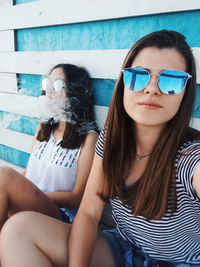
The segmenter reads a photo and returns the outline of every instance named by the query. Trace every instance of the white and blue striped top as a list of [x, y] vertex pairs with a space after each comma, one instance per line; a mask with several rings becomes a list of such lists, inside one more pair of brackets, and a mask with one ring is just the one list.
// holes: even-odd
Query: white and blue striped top
[[[197, 264], [200, 266], [200, 199], [196, 194], [192, 185], [193, 174], [196, 166], [200, 163], [200, 141], [191, 141], [186, 143], [179, 149], [176, 161], [176, 172], [177, 204], [177, 211], [172, 215], [168, 213], [160, 220], [151, 220], [147, 221], [143, 216], [134, 216], [129, 208], [123, 205], [121, 201], [117, 198], [109, 200], [111, 201], [113, 217], [116, 223], [118, 231], [122, 237], [143, 249], [148, 255], [154, 259], [177, 262], [183, 262]], [[101, 157], [103, 157], [104, 135], [101, 131], [96, 147], [96, 153]]]

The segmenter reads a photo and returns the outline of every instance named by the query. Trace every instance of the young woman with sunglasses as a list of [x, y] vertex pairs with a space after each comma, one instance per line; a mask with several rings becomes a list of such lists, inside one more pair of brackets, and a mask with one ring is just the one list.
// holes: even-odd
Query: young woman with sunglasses
[[[171, 267], [185, 267], [200, 266], [200, 204], [199, 200], [200, 192], [200, 132], [189, 127], [194, 101], [196, 78], [196, 71], [194, 59], [190, 48], [186, 42], [184, 36], [174, 31], [162, 30], [143, 37], [130, 50], [125, 60], [116, 85], [105, 126], [96, 145], [96, 152], [86, 189], [79, 210], [72, 227], [40, 214], [32, 213], [21, 213], [10, 219], [5, 226], [1, 234], [1, 254], [3, 266], [15, 267], [36, 266], [61, 266], [80, 267], [97, 266]], [[117, 228], [98, 234], [98, 225], [106, 200], [111, 203]], [[44, 229], [51, 233], [48, 237], [44, 233]], [[29, 229], [24, 229], [25, 225], [29, 225]]]
[[43, 89], [46, 95], [39, 98], [42, 112], [41, 117], [41, 123], [36, 134], [34, 149], [31, 154], [24, 176], [10, 168], [4, 167], [0, 167], [0, 229], [9, 216], [19, 211], [30, 210], [39, 212], [69, 222], [73, 221], [75, 214], [80, 203], [92, 163], [94, 152], [94, 146], [98, 134], [94, 131], [96, 127], [93, 114], [93, 106], [91, 90], [91, 80], [87, 71], [84, 69], [71, 64], [59, 64], [52, 69], [48, 77], [42, 81]]

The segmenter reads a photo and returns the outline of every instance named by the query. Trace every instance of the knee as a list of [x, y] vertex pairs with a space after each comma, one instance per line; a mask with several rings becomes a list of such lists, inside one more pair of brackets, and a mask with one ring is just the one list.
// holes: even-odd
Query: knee
[[16, 172], [11, 168], [2, 166], [0, 168], [0, 184], [1, 188], [3, 186], [7, 186], [8, 184], [8, 183], [12, 182], [15, 177], [14, 173]]
[[6, 222], [2, 228], [0, 238], [4, 237], [2, 236], [6, 236], [10, 235], [14, 237], [14, 236], [19, 235], [21, 236], [22, 232], [24, 233], [27, 228], [27, 224], [28, 225], [30, 221], [33, 221], [33, 216], [35, 216], [31, 214], [35, 212], [24, 211], [22, 212], [17, 213], [9, 218]]
[[22, 237], [25, 231], [27, 224], [27, 218], [24, 213], [26, 212], [20, 212], [22, 213], [18, 213], [10, 217], [3, 226], [1, 230], [0, 240], [1, 248], [4, 247], [6, 247], [6, 244], [11, 244], [17, 240], [17, 239]]
[[31, 213], [29, 217], [29, 212], [22, 212], [14, 215], [9, 218], [3, 226], [1, 230], [0, 239], [0, 257], [3, 262], [3, 258], [7, 255], [8, 249], [9, 247], [9, 253], [11, 253], [11, 254], [15, 251], [17, 246], [19, 246], [19, 244], [23, 244], [24, 240], [29, 238], [27, 230], [27, 225], [29, 222], [29, 220], [33, 220], [33, 215], [32, 217]]

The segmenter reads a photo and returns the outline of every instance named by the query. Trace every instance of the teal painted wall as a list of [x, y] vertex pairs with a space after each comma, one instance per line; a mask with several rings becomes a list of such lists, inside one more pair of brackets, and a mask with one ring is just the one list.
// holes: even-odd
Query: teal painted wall
[[200, 25], [199, 21], [200, 15], [200, 10], [196, 11], [191, 11], [167, 14], [143, 16], [137, 17], [93, 22], [72, 24], [66, 25], [28, 29], [24, 29], [17, 31], [17, 50], [22, 51], [38, 51], [59, 50], [104, 49], [129, 49], [137, 39], [150, 32], [162, 29], [172, 29], [180, 32], [185, 35], [190, 46], [200, 46]]
[[[74, 50], [113, 49], [129, 49], [137, 39], [150, 32], [162, 29], [169, 29], [178, 31], [185, 35], [190, 46], [195, 47], [200, 47], [200, 25], [199, 21], [200, 15], [200, 10], [192, 11], [143, 16], [128, 18], [73, 24], [18, 30], [16, 32], [16, 51], [37, 51]], [[115, 82], [115, 80], [109, 79], [93, 79], [94, 103], [101, 106], [109, 106]], [[37, 75], [18, 74], [19, 84], [19, 91], [23, 94], [36, 97], [41, 94], [40, 84], [43, 76]], [[14, 130], [33, 135], [39, 122], [38, 118], [32, 118], [15, 114], [11, 114], [16, 118], [9, 124], [8, 128]], [[0, 145], [0, 158], [25, 167], [27, 163], [29, 155], [28, 154], [12, 148]], [[197, 90], [195, 107], [193, 117], [200, 118], [200, 85], [198, 85]], [[14, 4], [21, 4], [26, 2], [30, 2], [33, 0], [16, 0]], [[0, 119], [6, 117], [9, 113], [0, 111]]]
[[[0, 121], [4, 122], [8, 121], [8, 124], [6, 128], [16, 131], [31, 135], [34, 135], [36, 128], [39, 123], [39, 119], [37, 118], [25, 116], [15, 114], [7, 112], [1, 111], [0, 112]], [[12, 118], [13, 116], [13, 120]], [[12, 119], [9, 119], [10, 118]]]
[[0, 144], [0, 157], [1, 159], [12, 163], [21, 167], [24, 167], [24, 169], [27, 165], [29, 157], [29, 154], [16, 149], [14, 149], [10, 147]]
[[21, 4], [30, 2], [39, 1], [37, 0], [14, 0], [14, 4]]
[[[150, 32], [162, 29], [169, 29], [176, 30], [185, 35], [190, 46], [196, 47], [200, 47], [200, 26], [199, 22], [200, 14], [200, 10], [192, 11], [156, 15], [142, 16], [129, 18], [108, 20], [102, 21], [64, 25], [38, 28], [17, 30], [16, 35], [17, 51], [34, 51], [77, 50], [88, 49], [86, 50], [101, 49], [129, 49], [137, 39]], [[93, 87], [96, 105], [108, 106], [110, 102], [115, 81], [113, 80], [93, 79]], [[37, 96], [41, 93], [39, 89], [41, 78], [37, 77], [34, 78], [35, 75], [20, 75], [19, 78], [21, 84], [28, 89], [22, 92], [28, 95]], [[197, 88], [197, 96], [193, 116], [200, 119], [200, 85]]]

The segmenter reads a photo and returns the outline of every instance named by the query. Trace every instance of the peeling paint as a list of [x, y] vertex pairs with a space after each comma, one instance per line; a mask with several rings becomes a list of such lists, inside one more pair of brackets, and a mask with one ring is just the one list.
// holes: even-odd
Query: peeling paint
[[195, 106], [194, 104], [193, 118], [200, 118], [200, 85], [197, 85], [196, 91]]
[[169, 29], [178, 31], [185, 35], [190, 46], [199, 46], [200, 42], [200, 26], [199, 22], [200, 14], [200, 10], [196, 10], [194, 11], [190, 11], [153, 15], [135, 17], [83, 23], [70, 24], [66, 25], [44, 27], [38, 28], [16, 30], [17, 50], [22, 51], [39, 51], [60, 50], [107, 49], [129, 49], [137, 39], [153, 31], [164, 29]]
[[7, 112], [1, 111], [0, 112], [0, 121], [4, 120], [8, 115], [12, 118], [13, 115], [13, 120], [11, 119], [8, 123], [8, 129], [20, 132], [31, 135], [34, 135], [37, 127], [39, 123], [39, 119], [37, 118], [29, 117]]
[[3, 160], [10, 162], [14, 164], [25, 168], [27, 165], [29, 157], [29, 154], [16, 149], [14, 149], [10, 147], [0, 144], [0, 158]]
[[44, 76], [39, 75], [23, 74], [19, 74], [18, 77], [18, 92], [21, 94], [32, 96], [36, 96], [36, 97], [41, 95], [41, 82]]
[[37, 0], [15, 0], [14, 3], [16, 5], [30, 2], [39, 1]]

